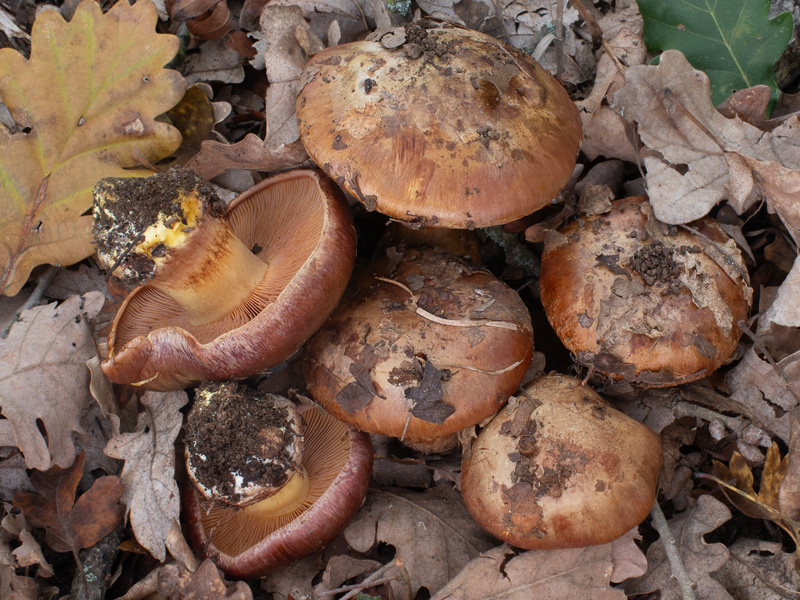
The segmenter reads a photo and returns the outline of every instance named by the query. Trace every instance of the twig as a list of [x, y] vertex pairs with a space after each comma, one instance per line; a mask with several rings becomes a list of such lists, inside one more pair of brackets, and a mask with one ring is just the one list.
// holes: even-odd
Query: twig
[[571, 0], [572, 5], [574, 6], [581, 16], [588, 28], [593, 42], [600, 40], [603, 36], [602, 30], [597, 21], [592, 14], [589, 9], [585, 6], [581, 0]]
[[563, 19], [564, 5], [567, 0], [557, 0], [556, 13], [556, 38], [555, 42], [556, 58], [556, 73], [559, 78], [563, 77], [565, 69], [564, 60], [564, 26]]
[[388, 577], [382, 577], [386, 572], [392, 568], [396, 567], [400, 569], [404, 568], [401, 560], [397, 558], [392, 561], [382, 566], [361, 582], [358, 584], [350, 585], [323, 592], [315, 595], [318, 598], [322, 598], [335, 595], [344, 592], [348, 593], [339, 600], [348, 600], [354, 597], [362, 590], [372, 586], [396, 580], [398, 576]]
[[540, 272], [540, 264], [538, 259], [531, 249], [520, 240], [518, 235], [504, 231], [502, 226], [491, 226], [483, 229], [487, 236], [502, 248], [510, 263], [521, 268], [527, 276], [534, 277], [538, 277]]
[[59, 267], [51, 266], [39, 276], [36, 287], [26, 301], [15, 313], [9, 324], [0, 336], [0, 339], [5, 338], [8, 334], [13, 325], [18, 319], [22, 312], [40, 304], [42, 298], [46, 290], [59, 271]]
[[678, 582], [682, 600], [697, 600], [693, 588], [694, 584], [689, 577], [676, 543], [665, 517], [656, 499], [651, 514], [653, 526], [660, 535], [660, 540], [664, 547], [671, 569], [672, 577]]
[[687, 402], [680, 401], [675, 403], [675, 408], [674, 413], [676, 417], [682, 417], [687, 416], [699, 418], [709, 422], [716, 420], [720, 421], [730, 430], [738, 434], [744, 429], [741, 419], [724, 415], [704, 407]]
[[124, 528], [121, 525], [94, 546], [80, 552], [80, 559], [72, 583], [70, 597], [76, 600], [101, 600], [105, 598], [112, 566], [119, 552], [119, 546], [124, 536]]

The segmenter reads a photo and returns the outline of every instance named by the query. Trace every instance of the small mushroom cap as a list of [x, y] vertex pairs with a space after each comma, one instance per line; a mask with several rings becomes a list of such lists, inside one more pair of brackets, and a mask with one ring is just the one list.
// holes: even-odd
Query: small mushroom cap
[[205, 501], [190, 482], [182, 488], [182, 511], [190, 543], [199, 554], [212, 559], [218, 567], [232, 577], [247, 578], [259, 577], [322, 549], [344, 528], [363, 503], [371, 477], [372, 461], [372, 448], [369, 436], [335, 419], [320, 409], [308, 408], [302, 414], [305, 427], [305, 447], [303, 464], [308, 475], [307, 493], [302, 499], [276, 510], [269, 505], [270, 499], [239, 509]]
[[[180, 303], [156, 286], [156, 280], [137, 288], [128, 296], [114, 319], [108, 342], [110, 356], [101, 366], [111, 381], [157, 390], [179, 389], [204, 380], [224, 380], [246, 377], [278, 364], [297, 351], [309, 336], [319, 328], [341, 298], [352, 270], [355, 258], [355, 232], [350, 211], [342, 194], [330, 180], [317, 170], [297, 170], [282, 173], [265, 180], [233, 201], [222, 217], [253, 259], [263, 262], [265, 275], [252, 289], [237, 289], [236, 274], [222, 273], [232, 284], [216, 291], [225, 300], [238, 294], [244, 299], [221, 317], [208, 322], [196, 323]], [[214, 268], [215, 256], [205, 255], [193, 267], [198, 274], [182, 291], [200, 290], [197, 295], [210, 303], [204, 291], [212, 275], [220, 271]], [[245, 281], [251, 273], [243, 274], [237, 278]]]
[[423, 446], [455, 433], [494, 414], [520, 383], [533, 356], [533, 336], [529, 312], [517, 293], [486, 270], [437, 249], [399, 251], [391, 247], [389, 257], [371, 262], [355, 275], [344, 300], [325, 325], [308, 342], [303, 357], [304, 377], [312, 396], [332, 414], [364, 431], [388, 435]]
[[406, 43], [388, 48], [378, 41], [362, 41], [329, 48], [315, 55], [307, 64], [296, 105], [301, 139], [311, 158], [339, 184], [367, 207], [399, 220], [450, 228], [474, 228], [506, 223], [540, 209], [556, 197], [570, 177], [576, 161], [582, 131], [577, 110], [564, 88], [529, 56], [495, 38], [475, 31], [440, 27], [425, 29], [412, 23], [401, 30]]
[[737, 247], [714, 220], [705, 218], [683, 227], [671, 228], [657, 220], [645, 196], [617, 200], [609, 213], [581, 217], [546, 238], [541, 264], [540, 293], [546, 315], [564, 345], [577, 356], [579, 362], [616, 381], [650, 387], [677, 385], [709, 375], [732, 355], [741, 334], [738, 323], [747, 319], [752, 296], [745, 264]]
[[575, 378], [551, 374], [534, 380], [491, 420], [465, 452], [462, 464], [462, 492], [467, 508], [477, 522], [493, 535], [515, 546], [530, 549], [558, 549], [602, 544], [614, 540], [644, 520], [653, 506], [662, 459], [661, 439], [648, 427], [614, 409], [595, 392]]
[[259, 392], [233, 382], [211, 382], [200, 386], [195, 392], [195, 399], [186, 421], [185, 449], [187, 473], [206, 500], [217, 501], [241, 507], [251, 504], [274, 494], [290, 481], [302, 468], [303, 436], [302, 420], [293, 402], [278, 395]]

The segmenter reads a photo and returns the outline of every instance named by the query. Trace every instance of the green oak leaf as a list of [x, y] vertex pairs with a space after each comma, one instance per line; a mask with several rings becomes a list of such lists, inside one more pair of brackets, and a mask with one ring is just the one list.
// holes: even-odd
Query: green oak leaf
[[650, 52], [674, 49], [680, 50], [694, 67], [705, 72], [711, 81], [712, 100], [716, 106], [727, 98], [733, 91], [761, 84], [771, 86], [773, 99], [777, 98], [778, 90], [774, 72], [774, 65], [789, 43], [792, 33], [792, 13], [785, 12], [772, 19], [768, 19], [770, 0], [637, 0], [644, 22], [643, 38]]

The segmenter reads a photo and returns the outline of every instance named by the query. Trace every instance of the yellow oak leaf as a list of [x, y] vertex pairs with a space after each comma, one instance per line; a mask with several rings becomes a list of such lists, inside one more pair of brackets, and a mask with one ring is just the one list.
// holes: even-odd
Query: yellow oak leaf
[[122, 0], [104, 15], [96, 1], [83, 0], [68, 24], [54, 9], [41, 12], [31, 32], [31, 58], [27, 60], [13, 49], [0, 49], [0, 100], [6, 105], [16, 124], [14, 132], [0, 126], [0, 292], [14, 296], [26, 282], [31, 270], [41, 264], [68, 265], [92, 254], [91, 216], [85, 216], [92, 203], [92, 191], [97, 181], [104, 177], [143, 176], [151, 173], [138, 165], [155, 162], [171, 154], [180, 145], [181, 135], [175, 128], [154, 119], [180, 101], [186, 85], [180, 73], [162, 68], [176, 53], [179, 41], [175, 36], [155, 33], [157, 10], [150, 1], [141, 1], [132, 6]]

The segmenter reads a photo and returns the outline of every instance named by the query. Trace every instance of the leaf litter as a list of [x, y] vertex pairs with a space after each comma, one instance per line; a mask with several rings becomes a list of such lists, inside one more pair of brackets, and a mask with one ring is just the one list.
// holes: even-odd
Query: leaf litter
[[[762, 299], [755, 344], [743, 337], [741, 350], [719, 376], [673, 390], [651, 390], [632, 399], [617, 387], [624, 409], [662, 433], [667, 452], [660, 503], [674, 510], [667, 522], [699, 597], [755, 599], [739, 582], [756, 578], [759, 589], [792, 597], [786, 587], [796, 575], [792, 552], [752, 524], [762, 522], [758, 511], [733, 512], [738, 525], [750, 523], [749, 535], [727, 545], [709, 541], [731, 516], [693, 472], [710, 467], [712, 456], [744, 479], [717, 473], [744, 483], [744, 492], [795, 522], [800, 514], [798, 405], [800, 298], [796, 249], [799, 228], [797, 116], [764, 117], [770, 95], [760, 88], [739, 92], [717, 111], [710, 97], [715, 86], [674, 51], [665, 52], [658, 66], [647, 65], [636, 2], [620, 1], [613, 10], [586, 2], [572, 2], [560, 14], [552, 0], [497, 3], [480, 0], [418, 2], [428, 16], [444, 15], [533, 51], [565, 82], [580, 108], [586, 134], [584, 154], [573, 181], [562, 194], [563, 210], [506, 226], [511, 239], [522, 230], [533, 243], [595, 198], [605, 203], [626, 193], [648, 190], [657, 215], [670, 224], [683, 224], [728, 202], [740, 215], [738, 244], [748, 244], [756, 292]], [[426, 477], [391, 477], [409, 487], [389, 488], [374, 482], [366, 503], [348, 530], [324, 552], [261, 581], [262, 592], [276, 599], [329, 597], [329, 593], [404, 598], [428, 592], [432, 598], [513, 597], [514, 588], [553, 598], [581, 596], [590, 587], [597, 598], [623, 598], [624, 592], [658, 590], [662, 598], [679, 598], [680, 588], [659, 539], [642, 527], [643, 543], [634, 531], [608, 546], [549, 552], [519, 551], [500, 545], [476, 526], [459, 499], [457, 458], [414, 455], [388, 440], [384, 458], [423, 469]], [[175, 67], [205, 84], [205, 97], [187, 95], [181, 107], [169, 117], [185, 139], [177, 156], [205, 177], [257, 181], [261, 172], [308, 164], [306, 152], [296, 142], [291, 88], [306, 58], [326, 46], [402, 22], [403, 3], [356, 5], [343, 0], [278, 2], [267, 11], [262, 0], [246, 1], [243, 10], [225, 2], [178, 2], [161, 12], [162, 30], [175, 31], [176, 16], [186, 20], [192, 35], [188, 53]], [[55, 478], [85, 449], [86, 471], [115, 472], [115, 460], [124, 461], [121, 478], [132, 541], [163, 563], [131, 588], [125, 598], [140, 598], [155, 592], [174, 597], [214, 594], [218, 597], [251, 598], [250, 585], [228, 583], [211, 563], [200, 565], [179, 534], [175, 456], [186, 396], [147, 393], [140, 399], [102, 385], [94, 368], [41, 362], [42, 371], [74, 369], [77, 392], [34, 400], [29, 406], [65, 408], [68, 419], [45, 421], [46, 435], [21, 416], [10, 420], [5, 409], [15, 404], [0, 395], [0, 475], [9, 474], [4, 490], [36, 494], [24, 466], [40, 468]], [[113, 101], [139, 111], [147, 136], [136, 126], [126, 132], [148, 138], [119, 159], [133, 174], [175, 152], [180, 140], [169, 125], [152, 120], [180, 101], [184, 79], [162, 68], [178, 47], [173, 37], [153, 33], [154, 14], [145, 1], [131, 8], [120, 2], [103, 20], [131, 9], [135, 26], [163, 52], [151, 71], [171, 83], [159, 102], [145, 92], [139, 101], [123, 96]], [[35, 539], [20, 514], [0, 542], [0, 595], [27, 593], [50, 572]], [[80, 211], [74, 209], [63, 222], [42, 220], [44, 233], [59, 229], [45, 255], [3, 274], [20, 287], [35, 264], [75, 262], [92, 251], [80, 237]], [[410, 406], [440, 421], [437, 387], [449, 368], [416, 357], [416, 387], [408, 388]], [[46, 291], [46, 297], [66, 300], [57, 310], [80, 311], [103, 282], [93, 265], [82, 264], [79, 274]], [[0, 145], [47, 129], [34, 122], [31, 131], [14, 103], [8, 104], [0, 78]], [[488, 235], [481, 238], [484, 258], [524, 294], [529, 284], [504, 263]], [[52, 326], [32, 347], [69, 343], [72, 327], [61, 328], [51, 306], [38, 318]], [[32, 202], [67, 186], [38, 167], [29, 173]], [[569, 369], [572, 363], [537, 331], [537, 348], [547, 348], [547, 369]], [[105, 350], [89, 327], [76, 343], [91, 361]], [[252, 39], [268, 33], [256, 47], [265, 59], [266, 72], [244, 67]], [[372, 393], [367, 362], [354, 362], [365, 398]], [[775, 450], [760, 451], [776, 439], [788, 450], [780, 461], [782, 478], [775, 475]], [[77, 322], [97, 326], [115, 307], [108, 304]], [[76, 20], [100, 18], [98, 10], [80, 7]], [[579, 171], [586, 164], [607, 175], [592, 178]], [[369, 227], [356, 210], [356, 224], [368, 240]], [[28, 431], [28, 443], [14, 433], [22, 422]], [[15, 231], [3, 212], [0, 231]], [[116, 403], [135, 413], [141, 401], [137, 424]], [[764, 231], [777, 232], [785, 250], [779, 254], [777, 241]], [[622, 169], [611, 168], [613, 156], [624, 160]], [[27, 331], [25, 317], [10, 330]], [[79, 73], [65, 88], [87, 80]], [[765, 265], [776, 270], [771, 278], [762, 274]], [[560, 26], [563, 37], [558, 43], [552, 33]], [[91, 473], [78, 486], [89, 490]], [[97, 450], [109, 439], [105, 458]], [[7, 337], [0, 351], [14, 348]]]

